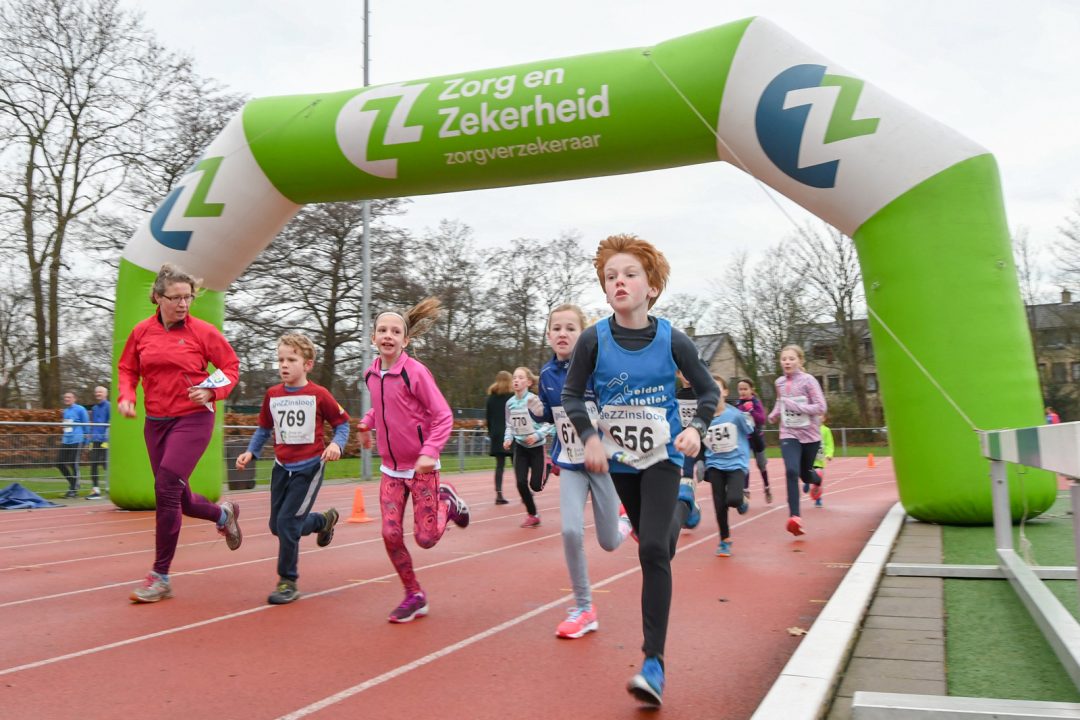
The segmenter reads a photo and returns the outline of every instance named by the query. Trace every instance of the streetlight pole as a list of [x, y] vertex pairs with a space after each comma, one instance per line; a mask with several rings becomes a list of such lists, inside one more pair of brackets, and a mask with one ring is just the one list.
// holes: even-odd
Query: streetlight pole
[[[361, 417], [365, 416], [371, 406], [370, 393], [363, 375], [372, 361], [371, 322], [371, 312], [370, 308], [371, 298], [370, 245], [370, 202], [366, 199], [362, 205], [362, 278], [363, 288], [362, 292], [361, 325], [362, 360], [361, 379]], [[363, 1], [363, 87], [369, 86], [369, 0]], [[369, 481], [372, 477], [372, 453], [370, 449], [361, 449], [361, 479]]]

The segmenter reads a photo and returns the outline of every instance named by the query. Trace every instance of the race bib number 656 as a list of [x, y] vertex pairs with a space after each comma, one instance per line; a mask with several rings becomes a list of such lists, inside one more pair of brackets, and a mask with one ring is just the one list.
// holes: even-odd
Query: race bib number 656
[[607, 454], [618, 461], [638, 469], [643, 469], [668, 458], [667, 445], [671, 439], [670, 429], [664, 409], [648, 406], [605, 406], [601, 412], [598, 425], [603, 432], [602, 441]]

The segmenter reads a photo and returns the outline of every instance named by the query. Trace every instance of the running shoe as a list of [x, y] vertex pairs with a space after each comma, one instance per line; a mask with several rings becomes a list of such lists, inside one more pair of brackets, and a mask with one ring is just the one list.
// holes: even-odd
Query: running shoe
[[96, 487], [91, 493], [84, 498], [86, 500], [99, 500], [103, 497], [99, 490]]
[[732, 555], [730, 542], [725, 541], [721, 541], [718, 546], [715, 555], [721, 557], [729, 557]]
[[821, 484], [815, 484], [811, 485], [809, 493], [810, 498], [816, 501], [821, 499], [823, 493], [823, 489]]
[[526, 519], [523, 522], [520, 527], [525, 528], [535, 528], [541, 526], [541, 521], [539, 516], [533, 515], [528, 515]]
[[770, 487], [766, 486], [764, 490], [765, 498], [767, 504], [771, 504], [773, 501], [773, 496], [772, 491]]
[[323, 513], [324, 517], [324, 526], [317, 534], [316, 542], [319, 547], [327, 547], [333, 541], [335, 526], [339, 519], [339, 512], [334, 508], [330, 508]]
[[172, 597], [171, 583], [152, 571], [146, 578], [143, 584], [133, 589], [130, 595], [131, 602], [146, 603], [151, 603]]
[[509, 504], [509, 501], [505, 499], [505, 498], [501, 493], [497, 493], [496, 499], [495, 501], [495, 505], [504, 505]]
[[224, 501], [219, 505], [226, 514], [224, 525], [218, 527], [218, 532], [225, 537], [227, 546], [231, 550], [235, 550], [239, 548], [242, 542], [242, 533], [238, 523], [239, 509], [238, 503], [231, 501]]
[[628, 681], [627, 690], [641, 702], [657, 706], [662, 705], [662, 698], [665, 682], [664, 671], [657, 657], [647, 657], [643, 663], [641, 671]]
[[817, 508], [821, 508], [823, 507], [823, 503], [820, 497], [814, 501], [814, 507]]
[[742, 515], [747, 513], [749, 509], [749, 504], [745, 499], [737, 508], [738, 514]]
[[397, 624], [409, 622], [418, 617], [422, 617], [428, 615], [428, 606], [425, 593], [421, 591], [414, 593], [408, 593], [402, 603], [394, 609], [388, 618], [389, 622]]
[[450, 483], [440, 482], [440, 498], [445, 499], [449, 501], [449, 519], [459, 527], [464, 528], [468, 526], [470, 521], [470, 512], [468, 506], [465, 502], [456, 492], [455, 488]]
[[701, 514], [700, 509], [695, 497], [694, 487], [692, 478], [683, 478], [680, 483], [678, 499], [688, 504], [690, 510], [684, 523], [683, 527], [687, 529], [693, 529], [697, 527], [701, 520]]
[[[624, 505], [620, 504], [618, 511], [618, 520], [620, 540], [620, 545], [629, 536], [633, 535], [633, 531], [632, 524], [625, 509]], [[636, 535], [634, 535], [635, 541], [637, 540]]]
[[802, 492], [805, 494], [809, 492], [810, 487], [809, 483], [803, 482], [802, 485]]
[[579, 638], [590, 632], [597, 630], [599, 626], [595, 607], [591, 606], [586, 610], [575, 606], [569, 609], [566, 619], [557, 626], [556, 637], [574, 639]]
[[299, 599], [300, 595], [298, 591], [296, 582], [285, 578], [280, 578], [276, 588], [268, 597], [268, 603], [275, 605], [287, 604]]
[[786, 530], [795, 536], [800, 536], [805, 534], [802, 525], [801, 518], [798, 516], [790, 516], [786, 525]]

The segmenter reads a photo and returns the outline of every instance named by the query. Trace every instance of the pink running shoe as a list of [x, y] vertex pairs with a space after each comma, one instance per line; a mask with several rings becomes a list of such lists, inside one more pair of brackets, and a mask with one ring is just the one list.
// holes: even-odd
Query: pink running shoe
[[425, 593], [421, 591], [416, 593], [408, 593], [402, 603], [394, 609], [388, 618], [389, 622], [397, 624], [409, 622], [418, 617], [422, 617], [428, 615], [428, 606]]
[[570, 609], [566, 619], [557, 626], [556, 637], [571, 639], [579, 638], [588, 633], [598, 629], [597, 615], [594, 606], [584, 609], [575, 606]]
[[540, 526], [541, 522], [539, 517], [534, 515], [528, 515], [526, 519], [523, 522], [520, 527], [525, 528], [535, 528]]
[[790, 516], [786, 525], [786, 530], [795, 536], [800, 536], [805, 534], [802, 525], [801, 518], [797, 516]]

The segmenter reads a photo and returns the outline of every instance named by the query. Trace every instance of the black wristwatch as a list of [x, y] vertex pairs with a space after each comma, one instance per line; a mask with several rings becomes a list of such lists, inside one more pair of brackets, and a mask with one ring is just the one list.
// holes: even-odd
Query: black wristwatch
[[699, 435], [703, 439], [707, 432], [708, 427], [706, 423], [698, 417], [694, 417], [688, 426], [698, 431]]

